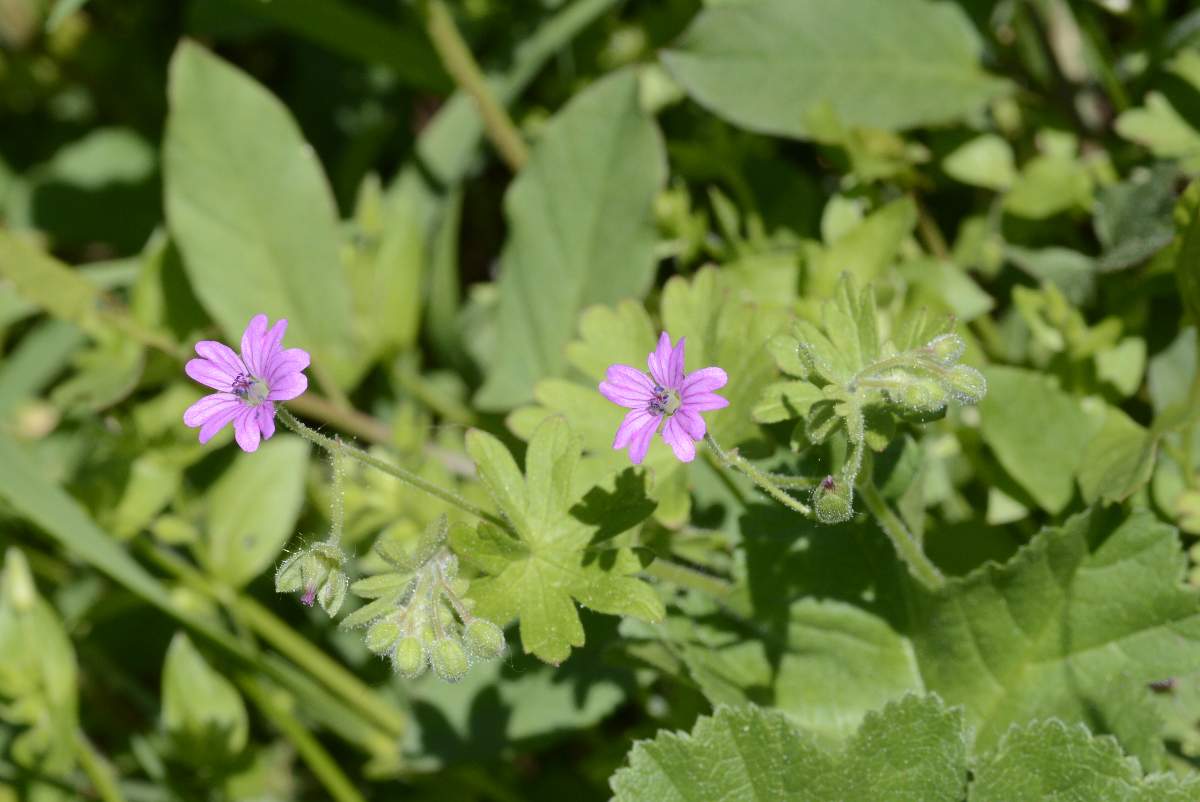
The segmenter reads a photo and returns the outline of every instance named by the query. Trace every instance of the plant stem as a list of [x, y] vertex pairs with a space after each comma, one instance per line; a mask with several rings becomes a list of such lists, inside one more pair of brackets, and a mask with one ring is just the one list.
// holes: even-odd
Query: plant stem
[[718, 598], [722, 598], [730, 594], [734, 588], [730, 583], [722, 579], [670, 560], [657, 558], [643, 569], [643, 573], [661, 580], [705, 593]]
[[510, 529], [509, 524], [502, 519], [471, 503], [452, 492], [425, 480], [406, 470], [383, 461], [366, 452], [333, 439], [311, 429], [294, 417], [287, 409], [281, 405], [276, 408], [276, 413], [286, 426], [307, 440], [328, 451], [340, 450], [343, 454], [421, 490], [469, 514], [500, 527], [506, 531]]
[[330, 453], [331, 459], [332, 479], [331, 528], [327, 543], [336, 546], [340, 546], [344, 527], [344, 477], [345, 470], [343, 445], [340, 438], [335, 438], [338, 447]]
[[251, 674], [240, 673], [236, 678], [243, 691], [265, 716], [295, 747], [298, 753], [333, 799], [339, 802], [365, 802], [365, 798], [360, 794], [332, 757], [296, 716], [289, 710], [285, 700], [278, 697], [287, 693], [276, 689], [266, 688]]
[[458, 29], [450, 11], [442, 0], [426, 0], [425, 13], [427, 33], [444, 65], [459, 87], [475, 101], [488, 137], [510, 169], [518, 173], [528, 160], [528, 151], [522, 136], [504, 108], [493, 95], [485, 77]]
[[812, 517], [812, 511], [809, 506], [799, 501], [784, 491], [771, 480], [767, 473], [759, 469], [743, 457], [735, 452], [725, 452], [710, 434], [705, 434], [705, 441], [713, 452], [726, 467], [736, 470], [744, 474], [769, 495], [792, 510], [807, 517]]
[[125, 798], [119, 788], [115, 774], [110, 764], [96, 749], [82, 730], [77, 728], [75, 732], [75, 753], [80, 766], [88, 777], [98, 798], [104, 802], [125, 802]]
[[388, 443], [391, 439], [391, 432], [388, 426], [374, 417], [347, 407], [341, 407], [322, 397], [311, 393], [307, 393], [288, 402], [290, 406], [306, 417], [314, 418], [335, 426], [347, 433], [351, 434], [373, 443]]
[[925, 207], [916, 196], [911, 195], [917, 210], [918, 216], [917, 220], [919, 233], [923, 242], [930, 252], [939, 260], [949, 259], [950, 253], [947, 243], [936, 222]]
[[907, 565], [911, 573], [930, 590], [938, 590], [945, 584], [944, 575], [925, 555], [920, 545], [900, 518], [894, 513], [873, 482], [864, 482], [859, 485], [860, 496], [868, 509], [876, 519], [881, 528], [893, 543], [898, 554]]

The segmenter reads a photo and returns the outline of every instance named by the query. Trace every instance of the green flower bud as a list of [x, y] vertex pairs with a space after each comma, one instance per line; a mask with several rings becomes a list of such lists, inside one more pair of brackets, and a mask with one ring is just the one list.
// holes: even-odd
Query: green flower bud
[[412, 636], [406, 636], [397, 643], [393, 655], [393, 665], [396, 672], [408, 679], [415, 679], [423, 674], [428, 664], [428, 658], [425, 648], [417, 638]]
[[486, 660], [498, 657], [503, 651], [505, 647], [505, 640], [503, 632], [497, 625], [485, 619], [474, 618], [465, 626], [463, 633], [466, 649], [474, 656]]
[[345, 599], [349, 585], [349, 580], [346, 574], [338, 569], [328, 574], [326, 580], [319, 588], [317, 599], [321, 606], [331, 618], [336, 616]]
[[956, 365], [946, 373], [946, 380], [951, 392], [959, 403], [968, 404], [974, 404], [980, 401], [986, 394], [987, 387], [985, 378], [977, 369], [964, 365]]
[[941, 383], [931, 378], [921, 377], [916, 377], [904, 384], [898, 394], [898, 400], [905, 406], [917, 411], [926, 412], [935, 412], [941, 409], [946, 405], [948, 398], [948, 392]]
[[278, 567], [275, 577], [275, 590], [279, 593], [290, 593], [300, 590], [303, 585], [304, 573], [302, 565], [303, 558], [307, 557], [307, 552], [298, 552], [291, 555]]
[[926, 347], [934, 360], [945, 366], [953, 365], [960, 359], [965, 351], [966, 345], [962, 338], [953, 332], [936, 337], [928, 343]]
[[399, 625], [391, 621], [380, 621], [369, 628], [366, 635], [365, 642], [368, 649], [376, 654], [384, 654], [390, 650], [400, 636], [401, 632]]
[[812, 499], [813, 509], [817, 519], [823, 523], [832, 524], [843, 522], [851, 518], [853, 509], [849, 494], [849, 488], [832, 476], [828, 476], [814, 489]]
[[447, 682], [453, 683], [462, 679], [470, 668], [470, 659], [462, 644], [457, 640], [449, 638], [443, 638], [434, 642], [430, 654], [430, 661], [434, 670], [440, 678]]

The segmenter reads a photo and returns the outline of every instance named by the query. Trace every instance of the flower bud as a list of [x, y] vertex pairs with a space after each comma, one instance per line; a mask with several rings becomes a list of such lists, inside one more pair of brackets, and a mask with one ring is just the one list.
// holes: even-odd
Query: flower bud
[[945, 378], [952, 394], [962, 404], [973, 404], [979, 402], [986, 394], [987, 387], [985, 378], [977, 369], [964, 365], [956, 365], [948, 371]]
[[498, 657], [503, 651], [505, 647], [505, 640], [503, 632], [497, 625], [485, 619], [474, 618], [465, 626], [463, 634], [466, 647], [473, 656], [486, 660]]
[[846, 521], [852, 516], [853, 510], [848, 487], [844, 482], [840, 482], [832, 476], [827, 476], [813, 491], [812, 499], [813, 509], [816, 516], [822, 523], [832, 524]]
[[926, 347], [933, 359], [943, 365], [948, 366], [952, 365], [960, 359], [965, 351], [966, 345], [962, 338], [953, 332], [936, 337], [928, 343]]
[[430, 654], [430, 661], [434, 670], [443, 681], [454, 683], [462, 679], [470, 668], [470, 660], [462, 644], [457, 640], [450, 638], [443, 638], [434, 642]]
[[291, 555], [278, 567], [275, 577], [275, 590], [279, 593], [290, 593], [300, 590], [304, 583], [302, 561], [307, 556], [307, 552], [298, 552]]
[[380, 621], [369, 628], [366, 635], [365, 642], [368, 649], [376, 654], [383, 654], [389, 651], [400, 636], [401, 632], [399, 625], [391, 621]]
[[340, 570], [334, 570], [328, 574], [326, 580], [319, 588], [317, 599], [321, 606], [331, 618], [336, 616], [345, 599], [349, 584], [349, 580], [346, 574]]
[[428, 664], [427, 652], [418, 637], [406, 636], [397, 643], [393, 655], [393, 665], [396, 672], [407, 679], [415, 679], [423, 674]]
[[911, 409], [922, 412], [936, 412], [946, 405], [948, 398], [948, 392], [941, 383], [931, 378], [923, 377], [918, 377], [912, 379], [902, 386], [898, 395], [898, 400], [905, 406]]

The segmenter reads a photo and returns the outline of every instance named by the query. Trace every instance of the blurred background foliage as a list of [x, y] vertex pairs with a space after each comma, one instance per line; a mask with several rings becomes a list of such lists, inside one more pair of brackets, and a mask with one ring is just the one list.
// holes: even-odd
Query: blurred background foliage
[[[903, 570], [869, 518], [826, 529], [789, 519], [741, 486], [652, 450], [654, 518], [640, 528], [641, 543], [697, 575], [659, 585], [671, 612], [657, 629], [580, 610], [588, 641], [557, 669], [521, 653], [475, 667], [460, 684], [400, 681], [349, 632], [271, 593], [270, 574], [294, 535], [313, 537], [328, 525], [328, 467], [299, 440], [282, 433], [254, 455], [198, 445], [178, 417], [198, 393], [179, 370], [193, 340], [232, 331], [257, 310], [293, 319], [292, 335], [317, 354], [312, 393], [296, 412], [388, 454], [419, 475], [487, 504], [462, 445], [467, 426], [488, 429], [518, 453], [547, 415], [562, 412], [582, 438], [590, 478], [623, 463], [606, 448], [619, 415], [590, 389], [610, 362], [640, 363], [662, 320], [700, 362], [727, 367], [734, 406], [712, 417], [713, 431], [764, 464], [789, 467], [801, 428], [759, 398], [782, 377], [759, 349], [794, 314], [816, 319], [844, 270], [873, 285], [883, 312], [953, 314], [991, 388], [984, 403], [903, 435], [879, 459], [882, 491], [949, 575], [1010, 557], [1038, 531], [1097, 501], [1144, 507], [1183, 530], [1193, 585], [1200, 583], [1200, 442], [1193, 436], [1198, 368], [1193, 320], [1200, 305], [1195, 191], [1182, 191], [1200, 172], [1200, 10], [1186, 0], [942, 0], [913, 35], [902, 4], [850, 2], [836, 10], [780, 0], [470, 0], [450, 4], [455, 21], [534, 154], [517, 177], [440, 61], [418, 4], [385, 0], [0, 0], [0, 544], [7, 548], [0, 618], [0, 799], [258, 800], [357, 799], [603, 799], [633, 740], [690, 726], [715, 703], [779, 706], [832, 740], [908, 685]], [[1153, 693], [1140, 686], [1088, 725], [1114, 735], [1148, 768], [1190, 770], [1200, 754], [1200, 683], [1181, 674]], [[833, 628], [881, 625], [894, 670], [813, 712], [801, 687], [837, 688], [828, 671], [778, 665], [806, 614]], [[363, 573], [381, 572], [375, 539], [412, 540], [449, 507], [365, 472], [347, 478], [346, 537]], [[850, 61], [879, 59], [895, 85], [839, 77], [839, 62], [810, 58], [794, 36], [823, 30]], [[721, 54], [748, 40], [753, 52], [732, 69]], [[811, 597], [846, 605], [834, 611], [788, 606]], [[714, 577], [709, 595], [681, 587]]]

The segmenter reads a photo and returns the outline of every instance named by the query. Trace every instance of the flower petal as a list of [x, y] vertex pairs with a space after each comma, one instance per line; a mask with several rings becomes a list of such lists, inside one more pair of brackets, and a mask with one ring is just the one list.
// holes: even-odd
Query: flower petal
[[626, 414], [614, 438], [613, 448], [618, 450], [627, 447], [638, 433], [644, 428], [648, 426], [656, 428], [660, 417], [644, 409], [636, 409]]
[[293, 399], [305, 392], [308, 385], [307, 377], [301, 373], [291, 373], [286, 375], [276, 383], [271, 385], [267, 397], [268, 401], [284, 401]]
[[644, 424], [631, 435], [628, 453], [633, 464], [638, 465], [642, 463], [648, 450], [651, 441], [658, 427], [658, 421], [657, 416], [651, 416], [651, 423]]
[[234, 421], [236, 443], [246, 452], [255, 452], [259, 446], [261, 435], [258, 422], [258, 410], [247, 406]]
[[730, 405], [728, 399], [713, 393], [704, 392], [702, 393], [697, 393], [685, 399], [682, 403], [681, 410], [685, 409], [696, 412], [702, 412], [725, 408]]
[[669, 334], [665, 331], [660, 334], [658, 343], [654, 351], [649, 354], [647, 361], [648, 367], [655, 382], [663, 387], [677, 387], [671, 383], [670, 363], [673, 350]]
[[215, 393], [203, 397], [189, 407], [183, 414], [183, 422], [190, 427], [201, 426], [216, 414], [224, 407], [230, 404], [241, 405], [241, 399], [231, 393]]
[[206, 443], [231, 421], [244, 412], [246, 408], [242, 403], [224, 405], [220, 410], [209, 417], [200, 428], [199, 435], [199, 443]]
[[251, 319], [244, 332], [241, 341], [241, 354], [244, 362], [251, 373], [262, 378], [263, 357], [266, 355], [268, 319], [265, 314], [258, 314]]
[[681, 397], [685, 403], [692, 394], [711, 392], [724, 386], [728, 380], [726, 372], [718, 367], [708, 367], [697, 371], [687, 374], [680, 387]]
[[213, 362], [227, 372], [231, 378], [239, 374], [244, 374], [248, 372], [242, 360], [229, 346], [217, 341], [200, 341], [195, 346], [195, 350], [198, 355]]
[[273, 402], [268, 401], [257, 407], [258, 417], [258, 426], [261, 431], [263, 440], [271, 438], [275, 432], [275, 424], [274, 419], [275, 411]]
[[650, 378], [644, 373], [626, 365], [614, 364], [606, 370], [606, 380], [599, 385], [599, 390], [608, 400], [619, 405], [632, 408], [645, 407], [654, 397], [654, 386]]
[[690, 462], [694, 460], [696, 453], [694, 441], [683, 428], [677, 416], [672, 416], [663, 427], [662, 435], [664, 440], [672, 449], [676, 457], [682, 462]]
[[681, 337], [673, 349], [671, 353], [668, 365], [668, 370], [670, 382], [670, 387], [677, 389], [681, 387], [685, 376], [684, 370], [685, 356], [685, 337]]
[[675, 412], [673, 418], [688, 436], [695, 441], [699, 441], [704, 438], [706, 431], [706, 424], [703, 418], [695, 411], [689, 408], [681, 408]]
[[195, 358], [188, 361], [185, 366], [185, 372], [192, 379], [213, 389], [226, 392], [232, 389], [237, 374], [230, 374], [225, 367], [207, 359]]
[[264, 376], [269, 387], [280, 381], [288, 374], [301, 372], [310, 365], [310, 355], [306, 350], [298, 348], [292, 348], [279, 351], [268, 360]]

